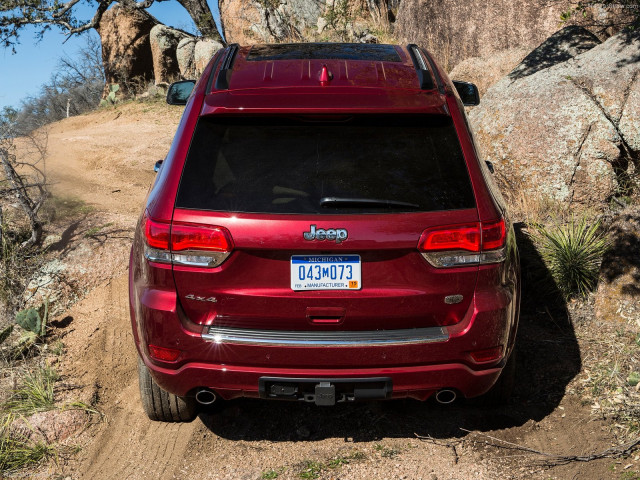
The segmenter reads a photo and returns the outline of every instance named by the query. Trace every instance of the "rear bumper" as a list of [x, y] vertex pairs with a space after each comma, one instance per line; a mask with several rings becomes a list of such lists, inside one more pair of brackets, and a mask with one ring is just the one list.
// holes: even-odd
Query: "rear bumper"
[[[385, 335], [377, 332], [370, 338], [362, 338], [371, 332], [345, 332], [341, 335], [315, 336], [322, 344], [306, 344], [298, 332], [280, 332], [276, 335], [258, 333], [257, 337], [247, 338], [245, 331], [241, 338], [233, 338], [239, 331], [215, 330], [191, 323], [182, 312], [174, 290], [150, 289], [132, 282], [130, 286], [131, 316], [134, 336], [139, 353], [158, 385], [167, 391], [180, 396], [190, 396], [199, 388], [209, 388], [225, 399], [241, 397], [259, 397], [260, 379], [264, 377], [325, 379], [386, 377], [391, 379], [392, 389], [391, 398], [411, 397], [423, 400], [440, 389], [455, 389], [463, 396], [469, 398], [483, 394], [493, 386], [512, 348], [517, 326], [516, 289], [488, 287], [477, 288], [469, 310], [462, 321], [452, 326], [399, 331], [388, 330], [385, 344]], [[149, 357], [148, 344], [180, 350], [180, 357], [174, 362], [165, 362]], [[503, 357], [482, 364], [474, 361], [470, 352], [496, 347], [503, 346]]]
[[161, 388], [181, 396], [192, 395], [196, 389], [203, 387], [210, 388], [226, 400], [241, 397], [259, 397], [260, 378], [270, 377], [311, 378], [315, 379], [385, 377], [391, 378], [393, 387], [391, 398], [403, 398], [410, 397], [425, 401], [433, 393], [443, 388], [455, 389], [466, 397], [474, 397], [485, 393], [495, 383], [501, 371], [501, 367], [475, 371], [462, 364], [449, 364], [391, 368], [350, 369], [346, 370], [330, 369], [301, 369], [259, 368], [214, 364], [188, 363], [175, 370], [156, 366], [143, 356], [145, 363], [150, 369], [153, 377]]

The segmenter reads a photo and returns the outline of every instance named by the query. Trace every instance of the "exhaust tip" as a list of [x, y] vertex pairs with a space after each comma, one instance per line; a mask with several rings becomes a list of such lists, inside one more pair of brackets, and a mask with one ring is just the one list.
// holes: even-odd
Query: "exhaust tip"
[[206, 389], [201, 389], [196, 393], [195, 397], [197, 402], [202, 405], [211, 405], [216, 401], [217, 397], [215, 393], [210, 390]]
[[448, 389], [442, 389], [437, 392], [435, 396], [437, 402], [441, 404], [450, 404], [454, 402], [457, 398], [457, 394], [454, 390]]

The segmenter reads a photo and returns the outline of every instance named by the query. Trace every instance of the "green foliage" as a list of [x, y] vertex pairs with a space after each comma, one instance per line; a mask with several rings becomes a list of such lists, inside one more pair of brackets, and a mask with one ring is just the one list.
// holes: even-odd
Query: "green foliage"
[[276, 479], [279, 475], [278, 471], [272, 470], [267, 470], [261, 474], [261, 479], [266, 480], [271, 480]]
[[323, 469], [323, 464], [319, 462], [310, 460], [303, 463], [303, 470], [299, 473], [299, 477], [305, 479], [318, 479]]
[[118, 102], [118, 98], [116, 97], [116, 93], [118, 92], [120, 88], [118, 84], [113, 84], [109, 86], [109, 93], [105, 98], [100, 101], [100, 106], [102, 107], [110, 105], [114, 105]]
[[[564, 23], [571, 21], [589, 26], [600, 27], [604, 29], [612, 26], [621, 27], [626, 27], [632, 30], [638, 27], [640, 20], [640, 0], [582, 0], [571, 6], [560, 14], [560, 20]], [[596, 15], [591, 11], [595, 9], [606, 12], [614, 12], [614, 15]]]
[[2, 432], [0, 439], [0, 472], [7, 473], [22, 469], [39, 463], [47, 458], [53, 457], [57, 455], [57, 451], [55, 447], [42, 442], [33, 443], [28, 441], [11, 437], [8, 432]]
[[43, 323], [39, 313], [37, 309], [33, 308], [28, 308], [18, 312], [16, 315], [16, 323], [24, 329], [31, 332], [35, 333], [36, 335], [40, 335], [43, 327]]
[[348, 0], [337, 0], [328, 3], [328, 7], [324, 17], [328, 24], [338, 35], [341, 39], [345, 41], [349, 40], [349, 34], [348, 29], [349, 25], [353, 23], [354, 18], [354, 14]]
[[55, 407], [54, 396], [54, 384], [59, 378], [58, 374], [50, 367], [46, 366], [41, 366], [26, 372], [22, 379], [21, 384], [13, 393], [9, 400], [3, 404], [3, 411], [17, 414], [28, 415], [38, 412], [51, 410]]
[[589, 226], [585, 217], [576, 222], [573, 218], [568, 224], [550, 228], [542, 225], [536, 226], [534, 238], [542, 257], [558, 288], [566, 298], [583, 297], [595, 288], [597, 281], [602, 258], [608, 247], [607, 237], [599, 232], [599, 222]]

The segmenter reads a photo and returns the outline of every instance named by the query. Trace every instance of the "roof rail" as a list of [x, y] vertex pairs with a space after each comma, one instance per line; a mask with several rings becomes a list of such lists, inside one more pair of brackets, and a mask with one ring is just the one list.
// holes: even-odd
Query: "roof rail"
[[[421, 89], [428, 90], [435, 88], [434, 82], [429, 70], [426, 65], [423, 57], [419, 51], [418, 46], [414, 44], [408, 44], [407, 48], [414, 65], [418, 77], [418, 81]], [[431, 63], [431, 59], [428, 59], [431, 69], [435, 73], [434, 65]]]
[[224, 90], [229, 89], [229, 85], [231, 77], [232, 69], [234, 60], [239, 48], [238, 44], [232, 44], [228, 46], [226, 54], [222, 61], [222, 64], [215, 83], [215, 88], [218, 90]]

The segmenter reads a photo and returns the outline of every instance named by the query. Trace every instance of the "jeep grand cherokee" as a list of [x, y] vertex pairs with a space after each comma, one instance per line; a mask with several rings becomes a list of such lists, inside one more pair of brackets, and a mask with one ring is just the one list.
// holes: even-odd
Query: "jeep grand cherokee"
[[142, 404], [151, 420], [188, 421], [195, 417], [197, 405], [243, 397], [304, 401], [324, 405], [368, 399], [415, 398], [423, 401], [433, 396], [442, 403], [488, 394], [496, 401], [506, 399], [513, 379], [513, 351], [519, 311], [519, 264], [512, 224], [486, 164], [479, 159], [462, 105], [479, 103], [475, 85], [451, 81], [428, 52], [414, 45], [288, 44], [225, 47], [212, 58], [198, 82], [178, 82], [169, 88], [168, 103], [186, 105], [175, 138], [144, 206], [132, 249], [130, 265], [130, 311], [139, 364]]

